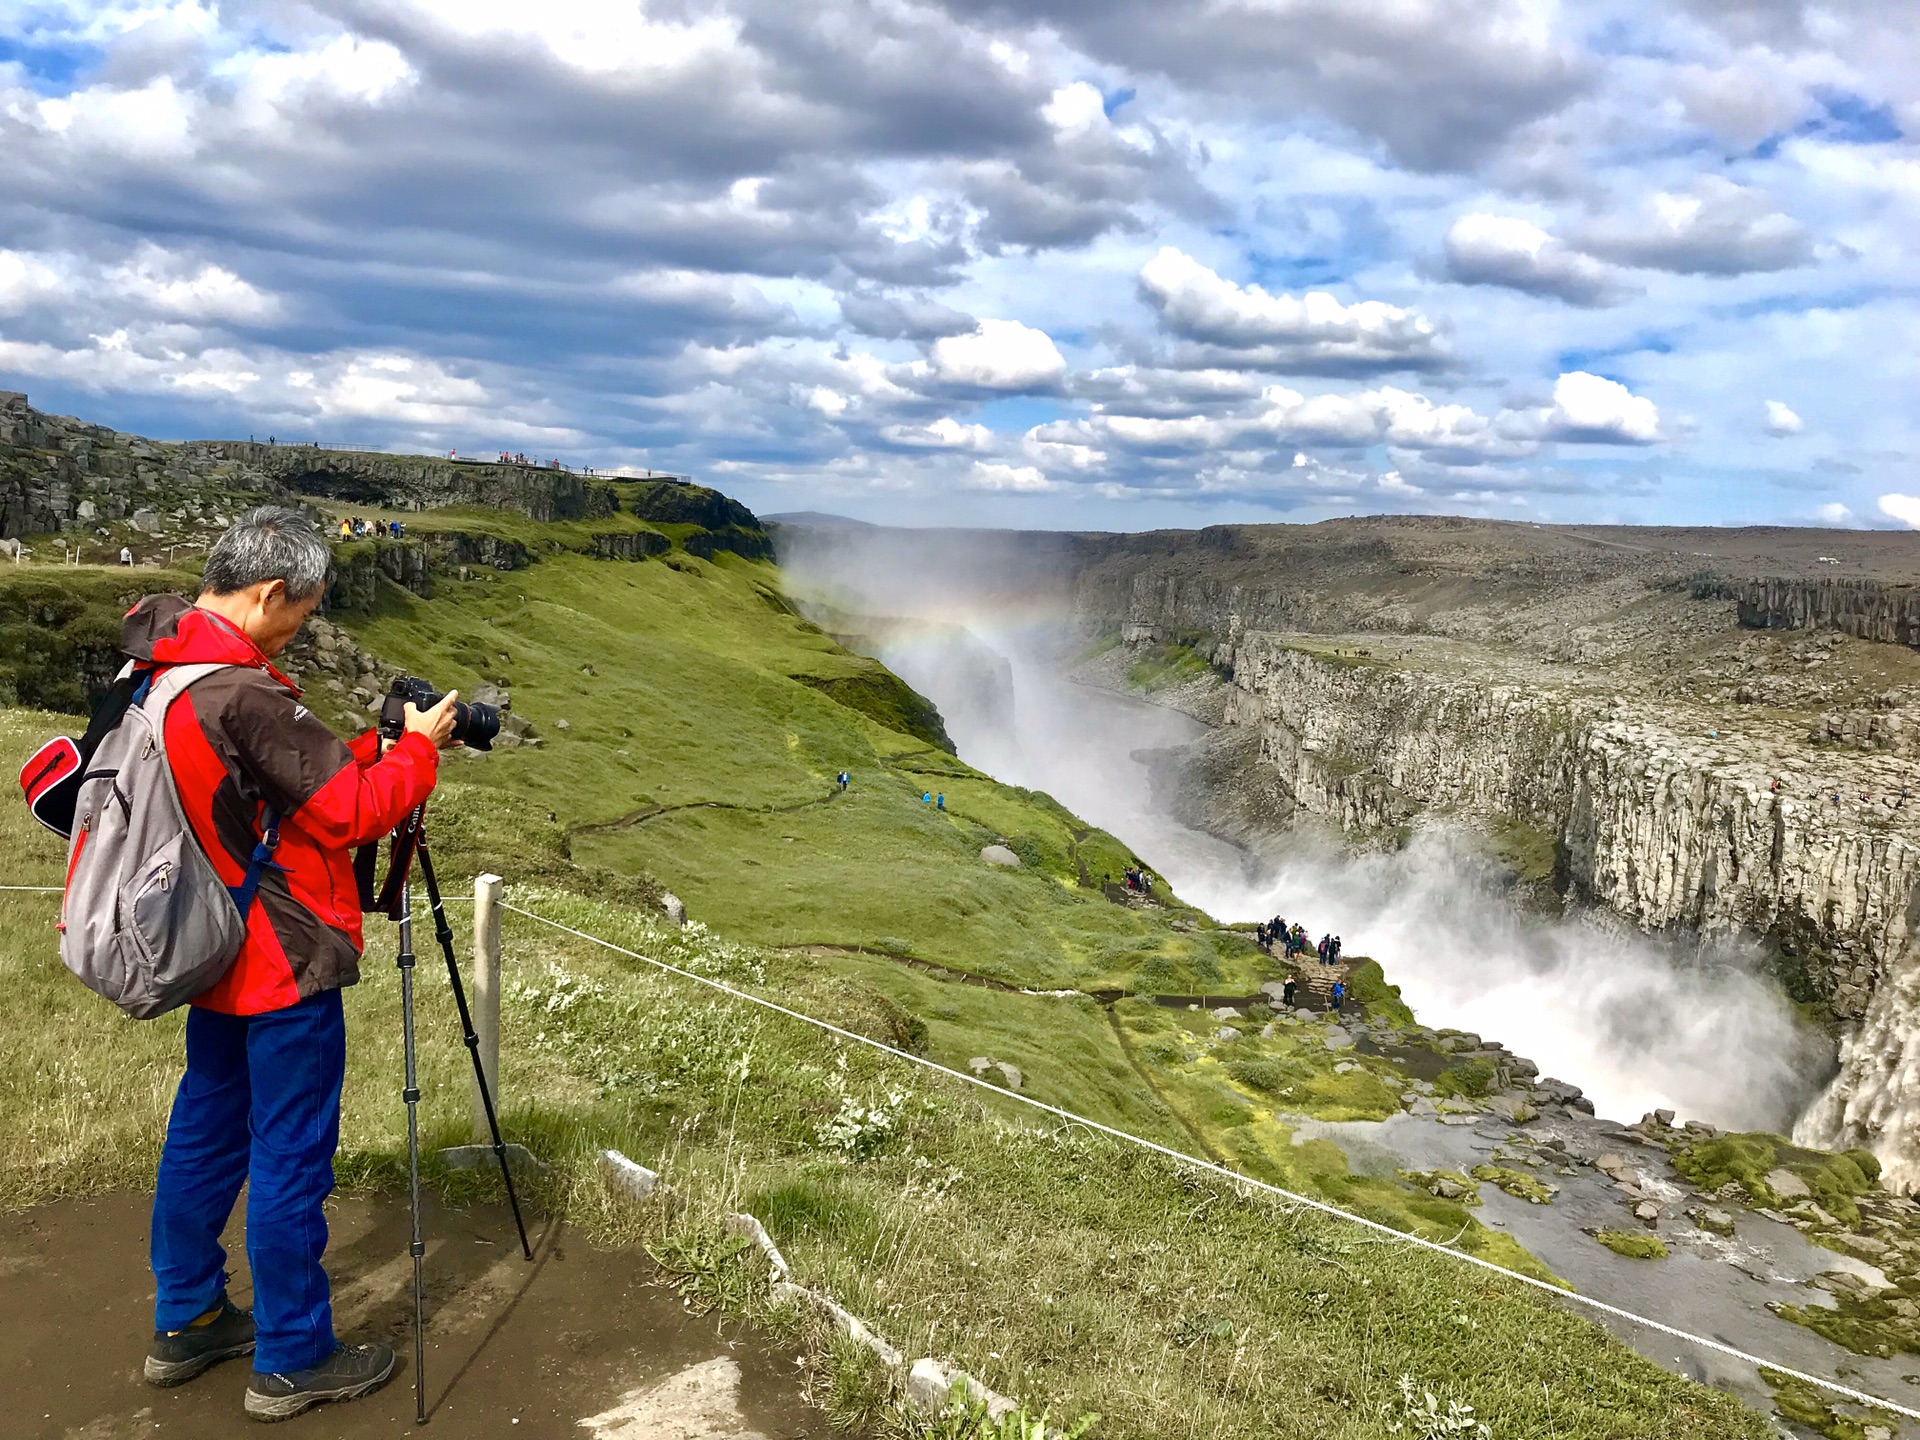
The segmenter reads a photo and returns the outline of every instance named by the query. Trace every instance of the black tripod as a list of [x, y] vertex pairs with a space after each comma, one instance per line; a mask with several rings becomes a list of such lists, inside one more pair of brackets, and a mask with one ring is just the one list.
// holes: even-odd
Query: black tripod
[[424, 1378], [424, 1294], [417, 1107], [421, 1093], [417, 1084], [413, 984], [414, 965], [409, 869], [417, 856], [435, 923], [435, 933], [446, 962], [451, 987], [490, 1132], [491, 1148], [498, 1163], [525, 1259], [532, 1260], [531, 1251], [465, 991], [454, 952], [452, 929], [447, 921], [426, 838], [423, 804], [394, 832], [392, 866], [382, 898], [393, 895], [394, 907], [386, 911], [399, 927], [398, 965], [401, 981], [405, 1084], [402, 1095], [407, 1107], [411, 1234], [409, 1249], [413, 1266], [416, 1424], [427, 1424]]

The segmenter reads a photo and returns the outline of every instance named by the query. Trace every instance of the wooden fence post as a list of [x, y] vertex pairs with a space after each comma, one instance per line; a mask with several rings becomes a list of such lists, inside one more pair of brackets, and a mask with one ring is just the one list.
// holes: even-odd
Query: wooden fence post
[[[472, 1017], [479, 1044], [478, 1053], [497, 1114], [505, 1108], [499, 1085], [499, 1033], [502, 945], [501, 941], [500, 908], [504, 879], [492, 873], [476, 876], [474, 892], [474, 947]], [[478, 1084], [474, 1082], [472, 1099], [475, 1143], [485, 1145], [492, 1141]]]

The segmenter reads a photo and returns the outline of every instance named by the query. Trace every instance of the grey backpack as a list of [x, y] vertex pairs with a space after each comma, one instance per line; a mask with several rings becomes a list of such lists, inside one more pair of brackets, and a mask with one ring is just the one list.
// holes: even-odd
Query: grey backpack
[[153, 1018], [183, 1004], [215, 985], [235, 961], [246, 936], [246, 915], [279, 841], [277, 816], [270, 810], [242, 885], [226, 887], [188, 824], [165, 751], [164, 722], [168, 706], [196, 681], [225, 666], [214, 663], [169, 667], [148, 685], [137, 686], [123, 716], [103, 737], [89, 759], [79, 785], [60, 932], [61, 959], [81, 981], [137, 1019]]

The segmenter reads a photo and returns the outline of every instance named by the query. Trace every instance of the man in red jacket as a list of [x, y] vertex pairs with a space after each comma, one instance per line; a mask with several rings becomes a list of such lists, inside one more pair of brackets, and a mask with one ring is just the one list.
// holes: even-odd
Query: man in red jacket
[[[242, 515], [210, 552], [197, 602], [163, 594], [140, 601], [123, 622], [122, 647], [141, 667], [222, 663], [173, 702], [164, 720], [166, 748], [187, 821], [225, 883], [239, 885], [265, 825], [277, 817], [281, 842], [248, 914], [245, 944], [225, 978], [194, 1001], [186, 1027], [187, 1065], [170, 1118], [153, 1211], [151, 1258], [157, 1286], [156, 1332], [144, 1373], [158, 1386], [182, 1383], [231, 1355], [256, 1355], [245, 1410], [259, 1420], [280, 1420], [324, 1401], [353, 1399], [381, 1386], [393, 1373], [394, 1355], [386, 1344], [338, 1345], [333, 1332], [328, 1279], [322, 1266], [346, 1052], [341, 989], [356, 982], [363, 939], [351, 849], [384, 836], [431, 793], [454, 723], [451, 695], [425, 714], [407, 706], [406, 733], [384, 753], [374, 731], [344, 744], [300, 702], [300, 692], [271, 663], [321, 601], [330, 559], [326, 544], [297, 510], [263, 507]], [[246, 1238], [255, 1309], [242, 1312], [226, 1296], [222, 1232], [244, 1181], [249, 1187]]]

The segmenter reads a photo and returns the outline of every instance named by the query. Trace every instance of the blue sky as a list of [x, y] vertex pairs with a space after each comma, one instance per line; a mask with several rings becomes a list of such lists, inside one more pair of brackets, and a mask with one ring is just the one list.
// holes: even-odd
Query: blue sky
[[366, 0], [79, 4], [0, 0], [0, 382], [53, 409], [164, 437], [268, 434], [425, 451], [515, 449], [602, 466], [686, 470], [768, 512], [821, 508], [878, 520], [1110, 529], [1415, 510], [1532, 520], [1887, 525], [1919, 522], [1920, 70], [1902, 6], [1769, 0], [1559, 5], [1528, 0], [999, 0], [628, 0]]

